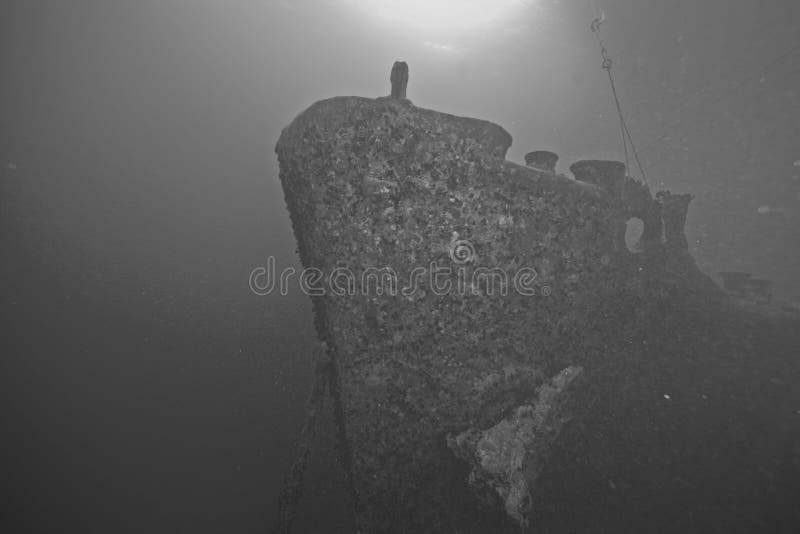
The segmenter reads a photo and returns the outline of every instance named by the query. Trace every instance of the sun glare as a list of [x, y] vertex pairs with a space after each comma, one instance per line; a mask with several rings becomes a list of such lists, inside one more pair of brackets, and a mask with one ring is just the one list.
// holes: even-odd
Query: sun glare
[[524, 8], [527, 3], [523, 0], [352, 0], [358, 9], [384, 22], [421, 31], [437, 31], [446, 32], [471, 30], [489, 26], [502, 20], [514, 10]]

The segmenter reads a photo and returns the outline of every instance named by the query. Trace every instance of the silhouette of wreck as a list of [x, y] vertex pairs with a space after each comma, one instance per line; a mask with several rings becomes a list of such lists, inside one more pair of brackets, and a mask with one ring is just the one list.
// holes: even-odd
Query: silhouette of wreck
[[[532, 151], [526, 167], [504, 159], [512, 137], [497, 124], [416, 107], [406, 97], [407, 65], [394, 64], [390, 98], [337, 97], [315, 103], [285, 128], [276, 146], [282, 184], [303, 266], [317, 274], [308, 278], [323, 353], [311, 411], [312, 425], [323, 388], [332, 396], [340, 462], [355, 527], [359, 532], [519, 532], [521, 528], [582, 532], [610, 525], [623, 513], [626, 525], [686, 532], [730, 523], [715, 516], [706, 492], [765, 486], [763, 482], [727, 466], [745, 461], [751, 451], [742, 445], [711, 452], [706, 440], [724, 440], [729, 427], [719, 425], [719, 409], [730, 415], [739, 401], [761, 388], [766, 375], [748, 372], [768, 350], [776, 372], [797, 374], [785, 340], [759, 319], [746, 316], [693, 262], [683, 230], [692, 195], [657, 192], [631, 178], [621, 162], [588, 160], [570, 166], [575, 179], [555, 173], [555, 153]], [[307, 443], [286, 485], [278, 531], [289, 531], [303, 495], [304, 473], [311, 446]], [[625, 245], [626, 222], [638, 217], [645, 227], [636, 254]], [[754, 413], [774, 412], [771, 399], [754, 400]], [[664, 509], [632, 504], [648, 492]], [[675, 450], [694, 450], [691, 461], [675, 462]], [[720, 471], [711, 482], [703, 480], [704, 468]], [[732, 527], [747, 521], [727, 510]], [[780, 431], [762, 428], [759, 435], [766, 440]], [[672, 493], [682, 495], [679, 505], [669, 505]], [[782, 464], [790, 477], [798, 470]], [[784, 394], [788, 384], [771, 388]]]

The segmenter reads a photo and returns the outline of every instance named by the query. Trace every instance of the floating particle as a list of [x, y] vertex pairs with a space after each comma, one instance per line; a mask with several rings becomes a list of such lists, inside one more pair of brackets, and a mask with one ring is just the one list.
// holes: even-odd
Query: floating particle
[[663, 395], [664, 399], [669, 400], [671, 399], [671, 396], [669, 394], [665, 394]]
[[781, 208], [776, 208], [772, 206], [766, 205], [762, 205], [756, 210], [758, 214], [762, 215], [783, 213], [786, 211]]

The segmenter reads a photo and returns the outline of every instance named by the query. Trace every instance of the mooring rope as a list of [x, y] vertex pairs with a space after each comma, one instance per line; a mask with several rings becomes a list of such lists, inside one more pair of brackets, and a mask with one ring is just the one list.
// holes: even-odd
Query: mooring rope
[[[343, 404], [342, 403], [340, 378], [335, 353], [326, 342], [321, 342], [315, 352], [315, 377], [312, 389], [306, 404], [306, 418], [297, 441], [297, 453], [289, 473], [285, 479], [279, 499], [279, 520], [272, 534], [290, 534], [293, 523], [298, 514], [299, 506], [305, 490], [305, 477], [317, 432], [318, 421], [323, 411], [325, 398], [330, 397], [336, 434], [336, 456], [344, 473], [346, 490], [348, 494], [352, 513], [356, 517], [358, 509], [358, 498], [353, 478], [352, 455], [347, 438]], [[315, 322], [321, 321], [321, 314], [315, 314]]]
[[628, 146], [630, 144], [631, 151], [637, 164], [640, 173], [645, 184], [649, 185], [644, 168], [640, 160], [627, 124], [625, 120], [612, 72], [613, 62], [609, 56], [600, 34], [600, 26], [605, 20], [605, 14], [601, 12], [601, 15], [593, 20], [590, 27], [597, 40], [601, 51], [602, 59], [602, 67], [607, 73], [611, 89], [619, 116], [623, 150], [625, 158], [626, 169], [630, 169]]
[[325, 395], [329, 388], [332, 362], [323, 355], [318, 354], [316, 358], [315, 378], [313, 387], [306, 405], [306, 418], [298, 439], [297, 453], [289, 473], [285, 479], [279, 501], [279, 517], [278, 524], [274, 530], [274, 534], [289, 534], [293, 523], [297, 515], [299, 503], [303, 496], [305, 484], [304, 480], [315, 437], [318, 418], [324, 407]]

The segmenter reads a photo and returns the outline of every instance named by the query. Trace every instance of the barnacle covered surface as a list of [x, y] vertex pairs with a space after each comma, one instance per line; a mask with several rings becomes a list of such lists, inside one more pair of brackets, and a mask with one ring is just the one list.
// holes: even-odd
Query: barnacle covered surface
[[[452, 529], [453, 491], [448, 472], [463, 470], [456, 478], [464, 485], [473, 466], [459, 464], [446, 436], [479, 435], [515, 439], [515, 433], [490, 430], [513, 428], [536, 402], [551, 377], [581, 364], [589, 375], [609, 359], [625, 360], [636, 338], [683, 298], [705, 303], [722, 301], [724, 295], [696, 268], [689, 254], [666, 245], [661, 228], [662, 209], [645, 187], [624, 182], [590, 184], [504, 160], [512, 138], [499, 125], [422, 109], [403, 99], [342, 97], [314, 103], [285, 129], [277, 146], [281, 179], [304, 267], [318, 268], [324, 277], [317, 281], [324, 293], [313, 297], [319, 335], [330, 349], [338, 374], [341, 425], [344, 430], [343, 460], [356, 502], [357, 522], [364, 532], [401, 531], [440, 532]], [[525, 519], [511, 512], [505, 496], [520, 497], [534, 481], [509, 465], [511, 476], [492, 479], [486, 492], [486, 478], [472, 477], [476, 511], [481, 501], [509, 514], [482, 513], [499, 533]], [[466, 282], [461, 291], [454, 277], [449, 291], [434, 291], [425, 278], [411, 290], [412, 272], [434, 266], [473, 273], [477, 268], [506, 272], [509, 286], [505, 292]], [[620, 228], [631, 215], [657, 221], [644, 254], [631, 254], [620, 241]], [[365, 270], [387, 268], [397, 274], [398, 288], [393, 295], [360, 286]], [[552, 432], [520, 448], [523, 465], [538, 465], [559, 435]], [[351, 293], [333, 294], [329, 281], [336, 272], [351, 272], [355, 286]], [[522, 293], [513, 284], [515, 272], [531, 268], [536, 276]], [[467, 261], [452, 254], [456, 243], [468, 243]], [[572, 388], [556, 388], [556, 395], [572, 395]], [[682, 239], [682, 230], [671, 224], [671, 235]], [[559, 407], [555, 421], [568, 418]]]
[[[598, 188], [507, 162], [503, 157], [511, 143], [510, 135], [495, 124], [416, 108], [405, 100], [348, 97], [321, 101], [303, 113], [284, 131], [277, 148], [282, 181], [304, 264], [329, 274], [339, 267], [348, 268], [359, 284], [354, 295], [328, 295], [315, 298], [321, 333], [336, 353], [355, 484], [361, 508], [375, 511], [374, 521], [394, 516], [402, 502], [419, 517], [421, 508], [435, 508], [436, 492], [418, 481], [434, 469], [445, 433], [490, 424], [521, 402], [571, 357], [552, 350], [550, 333], [580, 319], [574, 308], [612, 260], [613, 248], [609, 205]], [[450, 254], [453, 241], [469, 241], [474, 253], [465, 269], [498, 268], [509, 274], [507, 291], [487, 295], [488, 287], [436, 294], [425, 282], [408, 295], [402, 293], [416, 267], [456, 267]], [[364, 269], [389, 267], [398, 274], [398, 294], [382, 296], [359, 287]], [[532, 295], [522, 295], [513, 288], [513, 276], [524, 266], [536, 271]]]

